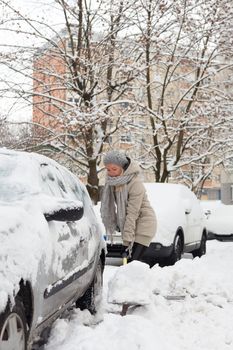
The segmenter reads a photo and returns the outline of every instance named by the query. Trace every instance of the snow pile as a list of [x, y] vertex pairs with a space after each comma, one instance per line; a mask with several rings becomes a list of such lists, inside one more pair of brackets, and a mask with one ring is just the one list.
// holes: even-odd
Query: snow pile
[[116, 272], [112, 279], [109, 281], [108, 300], [109, 303], [114, 303], [119, 304], [121, 303], [145, 305], [151, 303], [152, 289], [149, 288], [150, 284], [151, 271], [148, 265], [137, 261], [133, 261], [132, 263], [125, 265], [121, 266]]
[[[233, 271], [230, 267], [232, 266], [233, 244], [211, 241], [207, 245], [207, 255], [201, 258], [189, 259], [183, 259], [174, 266], [162, 268], [155, 266], [148, 274], [148, 269], [142, 264], [129, 263], [123, 270], [122, 275], [126, 275], [125, 268], [129, 268], [139, 282], [134, 284], [128, 291], [123, 288], [121, 290], [125, 298], [129, 296], [136, 296], [138, 292], [137, 288], [144, 287], [149, 295], [152, 287], [154, 292], [149, 305], [129, 309], [126, 316], [122, 317], [118, 314], [108, 313], [109, 305], [105, 300], [105, 312], [103, 322], [94, 324], [96, 320], [85, 312], [75, 311], [70, 320], [58, 320], [53, 328], [51, 337], [44, 350], [100, 350], [110, 348], [114, 350], [123, 349], [142, 350], [228, 350], [233, 349], [233, 335], [232, 331], [233, 317], [233, 305], [232, 301], [233, 289]], [[104, 293], [106, 297], [110, 292], [111, 284], [117, 276], [115, 272], [121, 268], [106, 265], [104, 279]], [[167, 300], [167, 295], [186, 295], [182, 301]], [[146, 276], [141, 276], [141, 265]], [[140, 289], [143, 294], [146, 291]]]
[[191, 297], [191, 298], [202, 297], [210, 299], [218, 305], [222, 305], [229, 302], [233, 302], [233, 273], [228, 273], [231, 260], [232, 260], [233, 249], [227, 250], [226, 249], [218, 251], [219, 260], [217, 269], [214, 255], [208, 254], [200, 259], [196, 258], [193, 260], [187, 260], [183, 259], [171, 267], [166, 267], [162, 268], [155, 266], [152, 270], [154, 274], [153, 277], [154, 293], [159, 294], [164, 296], [168, 295], [172, 296], [173, 295]]
[[[83, 325], [80, 321], [80, 313], [75, 312], [69, 323], [67, 320], [61, 320], [57, 321], [52, 331], [52, 332], [49, 344], [45, 346], [45, 350], [102, 350], [106, 349], [117, 350], [121, 349], [124, 350], [128, 349], [133, 350], [143, 349], [144, 350], [155, 350], [155, 343], [156, 345], [156, 350], [171, 350], [167, 344], [163, 348], [159, 347], [162, 342], [162, 335], [158, 332], [161, 330], [155, 328], [149, 319], [132, 315], [129, 317], [123, 317], [113, 314], [105, 314], [104, 321], [96, 325], [91, 324]], [[151, 336], [153, 333], [153, 339]]]

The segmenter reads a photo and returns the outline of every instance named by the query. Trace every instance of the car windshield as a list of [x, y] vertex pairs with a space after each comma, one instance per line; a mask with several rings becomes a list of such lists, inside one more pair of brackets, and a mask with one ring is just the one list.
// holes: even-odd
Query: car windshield
[[34, 180], [32, 174], [27, 166], [29, 162], [24, 162], [23, 159], [18, 159], [18, 157], [7, 155], [1, 155], [0, 158], [0, 201], [10, 201], [19, 200], [26, 196], [30, 193], [35, 192], [33, 182], [33, 180], [35, 184], [35, 178]]
[[0, 189], [1, 187], [0, 196], [0, 200], [3, 201], [9, 201], [18, 200], [24, 197], [30, 193], [29, 188], [26, 187], [25, 184], [20, 183], [16, 183], [12, 184], [13, 183], [4, 182], [0, 181]]

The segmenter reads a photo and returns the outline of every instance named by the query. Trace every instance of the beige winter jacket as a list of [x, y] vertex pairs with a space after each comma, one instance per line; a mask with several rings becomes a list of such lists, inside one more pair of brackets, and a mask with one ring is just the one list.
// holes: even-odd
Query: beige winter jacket
[[[128, 244], [133, 241], [149, 247], [150, 243], [156, 232], [157, 222], [155, 213], [149, 202], [147, 197], [145, 188], [141, 178], [140, 174], [134, 177], [127, 185], [128, 193], [128, 201], [126, 211], [126, 216], [124, 228], [122, 235], [124, 245], [128, 245]], [[129, 166], [124, 173], [125, 175], [129, 175], [138, 171], [140, 172], [140, 168], [138, 164], [131, 161]], [[122, 186], [116, 186], [114, 191], [120, 191], [122, 188]]]

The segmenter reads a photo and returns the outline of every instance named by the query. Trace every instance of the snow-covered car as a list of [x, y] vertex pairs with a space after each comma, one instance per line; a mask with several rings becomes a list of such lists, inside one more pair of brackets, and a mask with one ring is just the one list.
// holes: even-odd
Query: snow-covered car
[[[149, 247], [143, 257], [143, 260], [152, 266], [156, 263], [163, 265], [172, 265], [181, 258], [182, 254], [186, 252], [192, 253], [193, 257], [199, 256], [200, 257], [206, 253], [206, 249], [207, 231], [205, 225], [205, 216], [199, 201], [193, 192], [185, 186], [180, 184], [156, 183], [146, 183], [145, 185], [150, 202], [154, 209], [157, 217], [157, 231], [155, 236]], [[107, 257], [119, 257], [122, 245], [121, 234], [116, 232], [111, 241], [111, 237], [106, 237], [107, 243]]]
[[226, 205], [219, 201], [202, 201], [201, 204], [206, 215], [207, 219], [206, 224], [208, 232], [208, 239], [216, 239], [222, 241], [233, 241], [233, 205]]
[[102, 279], [105, 257], [105, 246], [100, 225], [93, 210], [92, 203], [85, 187], [75, 176], [64, 167], [49, 158], [37, 154], [0, 149], [0, 350], [23, 350], [30, 349], [32, 344], [50, 324], [68, 308], [74, 305], [83, 309], [88, 309], [92, 314], [96, 312], [101, 300], [102, 284]]

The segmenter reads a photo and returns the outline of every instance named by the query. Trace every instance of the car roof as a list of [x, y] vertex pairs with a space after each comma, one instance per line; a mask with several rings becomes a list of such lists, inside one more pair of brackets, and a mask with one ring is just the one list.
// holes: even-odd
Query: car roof
[[[20, 195], [23, 193], [39, 193], [42, 191], [42, 187], [43, 180], [41, 174], [41, 165], [51, 165], [59, 171], [59, 173], [66, 174], [70, 175], [69, 179], [75, 178], [76, 182], [78, 181], [80, 186], [83, 190], [85, 186], [80, 182], [76, 176], [72, 174], [69, 170], [58, 163], [54, 160], [43, 155], [31, 152], [19, 151], [11, 150], [4, 148], [0, 148], [0, 183], [5, 193], [2, 193], [2, 198], [6, 198], [9, 193], [15, 193], [15, 196]], [[55, 176], [58, 174], [55, 169], [50, 169]], [[69, 186], [68, 182], [66, 185]]]
[[163, 194], [170, 194], [170, 196], [179, 195], [185, 191], [191, 192], [190, 191], [190, 189], [186, 186], [182, 184], [166, 183], [145, 183], [145, 186], [148, 193], [151, 192], [153, 192], [158, 195]]
[[24, 151], [18, 150], [13, 150], [4, 148], [0, 148], [0, 155], [4, 156], [15, 157], [22, 161], [23, 159], [25, 162], [26, 163], [32, 161], [32, 159], [34, 159], [39, 163], [47, 162], [50, 163], [57, 164], [57, 162], [52, 159], [45, 156], [37, 153]]

